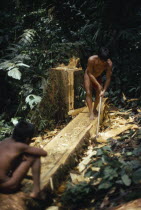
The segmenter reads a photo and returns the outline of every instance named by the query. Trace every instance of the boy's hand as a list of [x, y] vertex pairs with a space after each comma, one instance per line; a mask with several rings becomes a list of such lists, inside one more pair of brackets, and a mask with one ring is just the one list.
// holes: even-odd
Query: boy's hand
[[28, 159], [28, 155], [27, 154], [23, 154], [23, 158], [22, 156], [23, 161], [27, 161]]

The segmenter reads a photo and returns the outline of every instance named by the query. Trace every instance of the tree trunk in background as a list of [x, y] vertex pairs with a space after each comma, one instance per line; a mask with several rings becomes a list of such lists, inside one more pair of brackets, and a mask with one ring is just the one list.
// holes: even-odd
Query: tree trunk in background
[[58, 122], [64, 120], [68, 115], [68, 111], [75, 109], [78, 104], [77, 99], [78, 101], [78, 96], [75, 94], [78, 94], [78, 87], [83, 86], [83, 73], [82, 68], [78, 68], [75, 66], [70, 62], [71, 63], [67, 66], [62, 65], [59, 67], [49, 70], [49, 76], [47, 80], [43, 78], [43, 98], [40, 104], [38, 110], [38, 114], [36, 109], [36, 113], [32, 116], [32, 120], [38, 127], [39, 120], [45, 119], [49, 121], [54, 120]]

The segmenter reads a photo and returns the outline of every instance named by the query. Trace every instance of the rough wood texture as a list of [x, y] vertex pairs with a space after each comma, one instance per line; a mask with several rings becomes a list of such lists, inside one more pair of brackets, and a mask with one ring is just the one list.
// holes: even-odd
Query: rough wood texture
[[69, 114], [67, 115], [76, 116], [80, 113], [86, 108], [84, 107], [76, 109], [73, 110], [71, 110], [67, 113]]
[[77, 107], [78, 107], [78, 101], [79, 99], [78, 94], [79, 90], [78, 92], [79, 87], [83, 85], [83, 73], [82, 69], [75, 68], [69, 69], [71, 68], [64, 68], [62, 67], [58, 69], [52, 69], [48, 70], [48, 76], [49, 80], [44, 78], [42, 82], [43, 92], [43, 97], [38, 107], [30, 113], [32, 117], [31, 116], [32, 121], [36, 126], [39, 130], [40, 125], [40, 121], [45, 121], [43, 122], [47, 125], [51, 123], [50, 122], [54, 120], [54, 119], [60, 121], [64, 120], [68, 114], [68, 111]]
[[[75, 102], [75, 89], [77, 89], [78, 86], [83, 84], [83, 73], [81, 69], [73, 68], [72, 69], [68, 68], [61, 68], [61, 66], [58, 70], [58, 68], [53, 68], [50, 70], [51, 86], [53, 85], [57, 91], [59, 95], [59, 97], [62, 101], [66, 107], [68, 112], [70, 110], [71, 110], [75, 108], [74, 106]], [[48, 87], [48, 83], [47, 85], [44, 85], [44, 93]], [[54, 97], [55, 97], [55, 93], [51, 96]], [[79, 82], [78, 80], [79, 77]], [[74, 87], [75, 85], [75, 88]]]
[[[52, 190], [56, 189], [64, 178], [66, 172], [76, 164], [78, 154], [81, 154], [83, 145], [87, 143], [90, 137], [95, 135], [96, 130], [97, 118], [92, 121], [89, 119], [89, 115], [88, 108], [85, 108], [82, 112], [69, 123], [59, 134], [46, 145], [45, 145], [44, 149], [48, 152], [48, 156], [46, 158], [42, 158], [41, 184], [41, 189], [46, 192]], [[3, 200], [2, 205], [2, 210], [28, 210], [27, 202], [29, 206], [29, 198], [24, 194], [17, 193], [12, 195], [6, 195], [0, 194], [0, 201]], [[31, 191], [32, 183], [32, 179], [25, 184], [23, 189], [25, 193]], [[104, 99], [102, 104], [101, 121], [103, 116], [104, 104], [105, 100]], [[30, 206], [36, 206], [34, 202], [30, 202]], [[3, 196], [7, 196], [4, 200]], [[10, 209], [9, 206], [13, 206]]]
[[[75, 162], [75, 158], [77, 155], [77, 153], [80, 153], [83, 146], [88, 140], [88, 139], [96, 133], [97, 117], [95, 120], [91, 121], [90, 122], [88, 108], [85, 108], [82, 112], [67, 125], [54, 139], [47, 144], [44, 148], [48, 153], [48, 157], [44, 158], [43, 161], [41, 179], [41, 185], [43, 189], [46, 188], [54, 188], [58, 187], [59, 184], [62, 179], [64, 174], [70, 167], [74, 166]], [[102, 104], [101, 120], [102, 120], [103, 114], [104, 104], [104, 100]]]
[[[74, 58], [71, 58], [69, 63], [66, 67], [63, 63], [58, 67], [47, 70], [47, 76], [42, 79], [42, 83], [43, 95], [42, 99], [40, 103], [35, 110], [32, 110], [29, 114], [29, 118], [30, 116], [31, 120], [36, 126], [40, 131], [44, 125], [48, 126], [52, 123], [54, 119], [60, 121], [64, 120], [66, 118], [68, 111], [77, 108], [81, 107], [85, 105], [81, 97], [81, 100], [79, 96], [80, 89], [83, 89], [84, 73], [80, 65], [79, 58], [72, 57]], [[41, 123], [44, 122], [43, 124]]]

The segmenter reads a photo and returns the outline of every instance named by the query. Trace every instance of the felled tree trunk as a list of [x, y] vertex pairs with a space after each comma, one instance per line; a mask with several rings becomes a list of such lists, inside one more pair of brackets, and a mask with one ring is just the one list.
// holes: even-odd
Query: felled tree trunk
[[38, 210], [41, 208], [41, 203], [36, 200], [33, 199], [28, 196], [29, 195], [23, 192], [16, 192], [18, 193], [8, 194], [1, 194], [0, 192], [0, 210], [27, 210], [31, 209]]
[[135, 210], [139, 209], [137, 210], [141, 209], [141, 199], [136, 199], [136, 200], [128, 202], [129, 203], [122, 204], [116, 207], [114, 207], [108, 210]]
[[19, 193], [11, 194], [0, 194], [0, 209], [3, 210], [27, 210], [27, 207], [25, 205], [25, 200], [27, 199], [24, 193], [20, 192]]

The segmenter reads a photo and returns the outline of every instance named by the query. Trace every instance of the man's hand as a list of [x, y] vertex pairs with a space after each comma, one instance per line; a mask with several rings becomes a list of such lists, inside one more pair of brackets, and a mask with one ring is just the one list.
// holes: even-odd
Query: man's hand
[[101, 91], [99, 96], [102, 97], [104, 97], [105, 91], [104, 89], [103, 91]]

